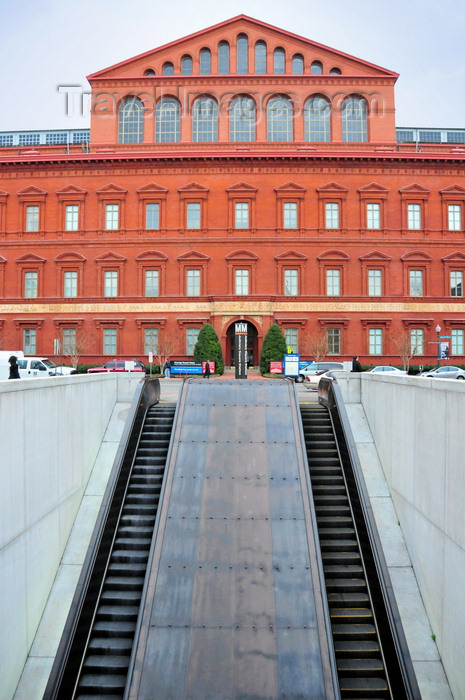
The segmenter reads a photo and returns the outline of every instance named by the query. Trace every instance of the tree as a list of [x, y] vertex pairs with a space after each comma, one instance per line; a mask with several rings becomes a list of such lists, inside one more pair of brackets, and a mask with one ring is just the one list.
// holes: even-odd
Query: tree
[[329, 350], [328, 339], [327, 335], [326, 330], [322, 329], [315, 333], [310, 336], [309, 345], [308, 345], [310, 353], [312, 357], [316, 362], [323, 361], [328, 354]]
[[86, 332], [82, 329], [76, 329], [76, 332], [70, 335], [66, 333], [67, 329], [63, 329], [61, 335], [61, 341], [62, 355], [69, 360], [72, 366], [76, 369], [78, 365], [80, 357], [89, 353], [89, 349], [95, 344], [96, 338], [94, 334]]
[[199, 333], [194, 349], [194, 360], [199, 363], [203, 361], [215, 361], [215, 373], [222, 375], [224, 372], [224, 360], [220, 343], [216, 332], [212, 325], [208, 323], [204, 324]]
[[409, 330], [405, 329], [397, 333], [391, 334], [390, 338], [396, 346], [399, 356], [402, 360], [404, 369], [408, 372], [410, 360], [414, 355], [419, 354], [419, 348], [416, 343], [412, 342], [413, 338]]
[[260, 370], [262, 374], [269, 373], [270, 361], [283, 361], [283, 357], [287, 350], [286, 340], [281, 330], [277, 324], [273, 323], [270, 327], [264, 339], [260, 359]]
[[165, 363], [178, 351], [179, 339], [179, 335], [175, 331], [162, 328], [160, 328], [157, 334], [153, 334], [147, 338], [146, 351], [148, 352], [152, 352], [156, 360], [156, 362], [160, 367], [160, 374], [162, 374], [162, 369]]

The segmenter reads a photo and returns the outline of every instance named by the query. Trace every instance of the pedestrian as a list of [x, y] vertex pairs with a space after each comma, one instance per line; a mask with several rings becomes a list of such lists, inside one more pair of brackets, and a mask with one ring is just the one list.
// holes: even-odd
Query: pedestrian
[[171, 364], [169, 360], [168, 359], [165, 363], [164, 368], [164, 374], [165, 378], [170, 378]]
[[210, 365], [208, 361], [205, 363], [204, 374], [204, 378], [210, 378]]
[[362, 372], [362, 366], [360, 362], [359, 361], [358, 356], [353, 356], [352, 368], [352, 372]]
[[13, 355], [11, 355], [8, 361], [10, 365], [9, 374], [9, 379], [18, 379], [20, 378], [18, 365], [17, 362], [17, 357]]

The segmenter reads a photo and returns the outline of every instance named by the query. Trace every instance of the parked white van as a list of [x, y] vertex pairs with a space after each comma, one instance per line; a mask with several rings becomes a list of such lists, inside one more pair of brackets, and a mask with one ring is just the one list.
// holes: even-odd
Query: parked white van
[[23, 352], [18, 350], [0, 350], [0, 380], [7, 379], [9, 378], [9, 374], [10, 368], [9, 359], [12, 355], [16, 357], [18, 361], [24, 357]]
[[57, 366], [54, 362], [47, 358], [43, 357], [25, 357], [23, 356], [17, 360], [19, 370], [20, 378], [37, 378], [51, 376], [70, 374], [75, 373], [74, 367]]

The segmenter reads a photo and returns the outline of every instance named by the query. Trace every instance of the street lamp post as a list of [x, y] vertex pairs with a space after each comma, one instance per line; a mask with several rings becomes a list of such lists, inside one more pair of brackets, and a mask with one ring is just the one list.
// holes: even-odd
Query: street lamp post
[[436, 327], [437, 338], [438, 352], [438, 367], [440, 366], [441, 358], [441, 344], [440, 340], [441, 326], [438, 324]]

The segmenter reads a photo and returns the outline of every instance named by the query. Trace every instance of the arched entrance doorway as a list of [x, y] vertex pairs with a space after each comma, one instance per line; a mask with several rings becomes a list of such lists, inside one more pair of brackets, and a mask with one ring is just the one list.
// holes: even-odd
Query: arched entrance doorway
[[[241, 321], [242, 323], [247, 322], [247, 341], [248, 365], [250, 367], [257, 366], [259, 363], [258, 348], [258, 335], [256, 327], [251, 323], [247, 321]], [[232, 323], [228, 329], [227, 333], [226, 354], [227, 362], [229, 361], [230, 366], [234, 366], [235, 331], [235, 323]]]

